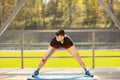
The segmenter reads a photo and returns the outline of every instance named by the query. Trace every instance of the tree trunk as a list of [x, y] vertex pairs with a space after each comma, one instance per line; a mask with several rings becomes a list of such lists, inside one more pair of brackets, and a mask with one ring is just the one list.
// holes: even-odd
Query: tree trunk
[[2, 10], [1, 19], [1, 25], [2, 25], [5, 19], [5, 14], [4, 16], [5, 12], [5, 4], [4, 0], [2, 0], [2, 2], [1, 9], [2, 7], [1, 12]]
[[72, 20], [72, 14], [71, 16], [72, 12], [72, 2], [73, 1], [69, 0], [69, 28], [71, 26]]

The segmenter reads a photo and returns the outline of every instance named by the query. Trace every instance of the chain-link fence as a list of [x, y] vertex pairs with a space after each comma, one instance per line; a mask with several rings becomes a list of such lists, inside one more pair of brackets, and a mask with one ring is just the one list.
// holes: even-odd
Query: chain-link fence
[[[3, 34], [1, 38], [0, 36], [0, 45], [1, 43], [0, 49], [3, 50], [21, 50], [21, 45], [25, 47], [23, 48], [26, 50], [37, 50], [46, 49], [49, 44], [51, 40], [55, 35], [55, 33], [54, 35], [55, 30], [26, 30], [22, 31], [16, 30], [17, 31], [8, 30], [7, 32]], [[120, 32], [117, 30], [111, 30], [107, 29], [109, 30], [66, 30], [66, 34], [70, 36], [72, 39], [74, 43], [77, 47], [79, 49], [92, 49], [92, 45], [94, 45], [95, 45], [95, 49], [119, 49], [120, 47]], [[93, 36], [94, 38], [94, 44], [93, 43]], [[93, 35], [94, 32], [94, 36]]]

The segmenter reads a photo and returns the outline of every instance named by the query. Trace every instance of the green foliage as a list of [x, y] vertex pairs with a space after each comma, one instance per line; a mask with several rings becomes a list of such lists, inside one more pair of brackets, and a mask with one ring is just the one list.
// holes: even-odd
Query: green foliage
[[[52, 0], [46, 5], [42, 5], [42, 0], [26, 0], [26, 3], [9, 26], [9, 29], [54, 29], [63, 28], [72, 29], [89, 28], [115, 28], [115, 25], [108, 15], [105, 12], [100, 5], [97, 0]], [[2, 24], [8, 17], [15, 8], [19, 2], [21, 0], [0, 0], [0, 8], [1, 6], [0, 12], [0, 16], [1, 18], [0, 21], [1, 26]], [[116, 15], [119, 20], [120, 20], [120, 2], [117, 0], [116, 0], [111, 3], [108, 1], [106, 1], [107, 4], [115, 15]]]

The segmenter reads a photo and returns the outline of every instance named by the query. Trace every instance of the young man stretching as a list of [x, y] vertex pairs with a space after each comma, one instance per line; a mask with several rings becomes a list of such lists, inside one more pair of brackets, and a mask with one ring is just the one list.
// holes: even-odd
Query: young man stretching
[[36, 70], [32, 76], [34, 77], [38, 75], [39, 74], [39, 70], [40, 70], [47, 60], [54, 52], [60, 48], [65, 48], [69, 53], [70, 51], [70, 53], [78, 62], [82, 67], [84, 69], [85, 73], [85, 75], [87, 75], [91, 77], [93, 77], [93, 75], [87, 70], [85, 65], [80, 56], [77, 50], [70, 37], [66, 35], [64, 30], [60, 30], [56, 32], [55, 35], [55, 36], [51, 41], [47, 51], [46, 52], [45, 56], [44, 56], [40, 62], [40, 63], [37, 70]]

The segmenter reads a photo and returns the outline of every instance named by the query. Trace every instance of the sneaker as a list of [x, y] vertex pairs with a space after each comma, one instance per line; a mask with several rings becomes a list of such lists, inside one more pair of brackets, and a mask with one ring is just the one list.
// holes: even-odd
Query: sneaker
[[33, 77], [37, 77], [35, 76], [39, 75], [39, 71], [37, 69], [32, 76]]
[[88, 69], [85, 73], [85, 75], [92, 77], [93, 77], [93, 76], [89, 71]]

